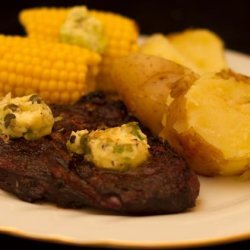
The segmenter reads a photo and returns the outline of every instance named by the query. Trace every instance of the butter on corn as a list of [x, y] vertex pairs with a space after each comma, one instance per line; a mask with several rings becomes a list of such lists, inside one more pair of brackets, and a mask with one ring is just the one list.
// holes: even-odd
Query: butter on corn
[[[106, 39], [106, 43], [104, 51], [102, 54], [102, 61], [99, 68], [99, 72], [97, 84], [97, 88], [108, 91], [113, 89], [108, 82], [104, 82], [105, 76], [108, 71], [113, 60], [126, 55], [137, 50], [138, 30], [136, 23], [133, 20], [123, 16], [109, 12], [90, 10], [91, 14], [103, 23], [103, 31]], [[59, 41], [60, 33], [61, 28], [69, 12], [73, 8], [48, 8], [44, 7], [42, 8], [38, 8], [23, 10], [20, 14], [20, 20], [26, 31], [29, 36], [38, 39], [52, 41], [56, 42]]]
[[94, 88], [91, 84], [98, 71], [98, 65], [101, 59], [98, 54], [81, 47], [65, 44], [53, 43], [27, 38], [15, 36], [6, 36], [0, 35], [0, 96], [4, 96], [11, 91], [13, 97], [37, 93], [46, 101], [52, 103], [72, 103], [78, 100], [81, 96]]
[[87, 48], [93, 51], [100, 53], [104, 51], [106, 44], [106, 39], [103, 30], [103, 24], [100, 20], [93, 16], [85, 6], [80, 7], [75, 7], [70, 10], [61, 28], [60, 33], [59, 41], [62, 42], [76, 45]]

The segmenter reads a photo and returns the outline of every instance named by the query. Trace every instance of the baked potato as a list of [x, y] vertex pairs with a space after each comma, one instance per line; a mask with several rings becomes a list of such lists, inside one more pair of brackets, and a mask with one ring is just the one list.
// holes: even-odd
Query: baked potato
[[185, 66], [197, 73], [202, 73], [202, 71], [187, 57], [182, 54], [170, 41], [167, 37], [161, 34], [156, 34], [146, 38], [146, 40], [142, 44], [139, 49], [139, 52], [145, 54], [158, 56], [169, 60]]
[[197, 173], [208, 176], [221, 175], [238, 175], [242, 174], [249, 169], [250, 155], [250, 78], [228, 71], [224, 71], [220, 73], [204, 75], [197, 80], [187, 89], [175, 97], [171, 104], [170, 104], [166, 113], [166, 125], [160, 134], [163, 138], [167, 139], [172, 146], [184, 156], [191, 166]]
[[166, 100], [173, 85], [176, 85], [175, 89], [175, 93], [172, 93], [173, 96], [179, 94], [191, 84], [198, 76], [188, 69], [177, 64], [159, 57], [141, 54], [133, 54], [116, 60], [111, 67], [109, 73], [109, 80], [121, 97], [130, 111], [146, 126], [149, 127], [154, 134], [158, 135], [163, 128], [162, 122], [162, 118], [166, 111]]
[[210, 72], [218, 72], [222, 70], [227, 68], [227, 64], [225, 58], [224, 48], [223, 41], [216, 34], [211, 31], [204, 29], [194, 29], [172, 34], [167, 36], [159, 34], [152, 35], [151, 37], [146, 38], [138, 50], [142, 53], [159, 56], [164, 58], [175, 62], [185, 66], [189, 68], [195, 72], [199, 74]]

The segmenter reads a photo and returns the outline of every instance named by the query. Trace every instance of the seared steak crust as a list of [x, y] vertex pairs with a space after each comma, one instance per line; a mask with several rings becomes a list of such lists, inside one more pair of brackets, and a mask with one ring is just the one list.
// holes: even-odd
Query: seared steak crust
[[124, 172], [97, 168], [91, 163], [84, 160], [82, 156], [69, 154], [65, 144], [72, 130], [87, 129], [91, 130], [101, 128], [117, 126], [135, 120], [127, 111], [122, 102], [107, 98], [104, 94], [96, 92], [82, 98], [79, 102], [71, 106], [51, 105], [54, 115], [61, 117], [55, 124], [51, 135], [35, 141], [28, 141], [20, 139], [5, 141], [0, 138], [0, 188], [16, 195], [21, 199], [29, 202], [44, 201], [52, 202], [63, 207], [81, 207], [85, 206], [131, 214], [152, 214], [181, 212], [195, 205], [195, 201], [199, 193], [199, 184], [197, 176], [191, 171], [183, 159], [172, 150], [169, 145], [152, 136], [149, 131], [144, 128], [144, 132], [148, 135], [148, 139], [150, 146], [150, 158], [136, 169]]

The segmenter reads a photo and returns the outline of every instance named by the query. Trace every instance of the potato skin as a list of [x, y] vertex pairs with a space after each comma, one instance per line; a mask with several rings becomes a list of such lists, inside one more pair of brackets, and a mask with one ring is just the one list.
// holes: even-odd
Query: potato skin
[[[248, 170], [249, 162], [249, 155], [247, 154], [240, 158], [234, 157], [226, 158], [221, 150], [214, 145], [211, 144], [198, 134], [193, 127], [188, 124], [188, 117], [190, 114], [187, 108], [187, 100], [185, 94], [180, 94], [172, 101], [167, 110], [166, 121], [166, 125], [160, 133], [160, 136], [168, 141], [172, 147], [176, 149], [187, 161], [191, 167], [197, 173], [206, 176], [214, 176], [219, 175], [223, 176], [230, 175], [240, 175]], [[215, 75], [224, 80], [242, 82], [248, 85], [250, 82], [250, 78], [231, 71], [223, 71]], [[235, 140], [238, 140], [238, 134], [233, 134]], [[225, 119], [224, 129], [229, 128], [227, 124]], [[207, 98], [205, 91], [204, 93], [204, 98]], [[220, 115], [226, 115], [225, 113]], [[243, 96], [244, 98], [244, 91]]]
[[155, 56], [146, 55], [137, 53], [138, 54], [133, 54], [117, 60], [112, 66], [110, 71], [109, 80], [116, 90], [130, 111], [146, 126], [155, 134], [158, 135], [163, 128], [162, 122], [162, 118], [166, 111], [166, 100], [172, 89], [174, 90], [172, 94], [173, 96], [186, 90], [193, 82], [198, 77], [188, 69], [168, 60]]
[[[250, 157], [245, 153], [241, 156], [238, 155], [238, 146], [234, 148], [228, 147], [234, 138], [241, 143], [244, 136], [240, 129], [235, 131], [238, 133], [232, 134], [231, 132], [234, 121], [234, 114], [230, 117], [231, 112], [228, 113], [226, 108], [219, 109], [222, 107], [230, 107], [238, 102], [241, 105], [242, 101], [250, 104], [247, 93], [250, 91], [249, 78], [230, 71], [223, 71], [219, 73], [213, 73], [199, 76], [188, 69], [175, 63], [159, 57], [141, 54], [132, 54], [123, 58], [119, 59], [112, 65], [110, 77], [110, 81], [114, 86], [129, 110], [146, 126], [155, 134], [168, 141], [172, 147], [176, 149], [187, 161], [190, 166], [199, 174], [207, 176], [224, 175], [239, 175], [244, 173], [248, 168]], [[198, 129], [203, 128], [203, 120], [207, 126], [214, 125], [208, 129], [209, 132], [212, 128], [213, 133], [204, 134]], [[192, 113], [192, 106], [197, 106], [202, 118], [202, 120], [195, 120], [200, 117], [198, 113]], [[223, 135], [225, 144], [220, 144], [219, 136], [213, 137], [210, 135]], [[213, 102], [219, 98], [226, 101], [223, 105], [219, 102]], [[210, 107], [206, 105], [216, 104], [215, 110]], [[215, 122], [210, 123], [212, 117], [222, 118], [220, 119], [214, 119]], [[208, 113], [204, 112], [204, 108], [209, 107]], [[244, 144], [237, 144], [233, 144], [243, 146], [243, 152], [245, 152]], [[233, 121], [230, 126], [225, 122], [227, 121]], [[248, 131], [246, 123], [241, 123]], [[217, 107], [221, 113], [215, 113]], [[241, 106], [238, 106], [236, 110], [241, 110]], [[240, 117], [237, 112], [236, 120]], [[247, 113], [249, 109], [242, 109]], [[250, 144], [246, 144], [247, 149]], [[231, 152], [226, 155], [225, 152]], [[229, 95], [225, 93], [233, 93]], [[224, 121], [226, 125], [222, 125]]]
[[[224, 160], [221, 151], [217, 150], [212, 146], [208, 143], [198, 134], [191, 128], [188, 129], [186, 124], [187, 118], [187, 113], [185, 109], [185, 98], [182, 96], [172, 102], [169, 107], [167, 112], [168, 112], [166, 125], [160, 134], [160, 137], [167, 139], [171, 146], [176, 150], [183, 156], [194, 171], [199, 174], [206, 176], [214, 176], [219, 175], [220, 170], [220, 166]], [[175, 127], [176, 122], [182, 124], [185, 128], [185, 132], [179, 133]]]

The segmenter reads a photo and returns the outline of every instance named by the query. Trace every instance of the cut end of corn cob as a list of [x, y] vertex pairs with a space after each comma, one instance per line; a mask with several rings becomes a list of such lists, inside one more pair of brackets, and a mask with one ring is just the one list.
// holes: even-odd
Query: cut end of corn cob
[[94, 89], [90, 86], [87, 81], [93, 82], [98, 70], [98, 65], [101, 59], [99, 55], [86, 49], [76, 46], [65, 44], [53, 43], [27, 38], [15, 36], [6, 36], [0, 35], [0, 96], [3, 96], [10, 92], [14, 96], [21, 96], [36, 93], [40, 95], [44, 100], [50, 103], [72, 103], [78, 100], [84, 94]]
[[[137, 50], [138, 30], [136, 23], [133, 20], [123, 16], [109, 12], [92, 10], [89, 12], [103, 23], [104, 32], [107, 42], [104, 52], [102, 55], [102, 61], [99, 68], [99, 72], [97, 84], [97, 88], [102, 90], [109, 91], [113, 90], [109, 83], [104, 81], [106, 75], [109, 70], [111, 62], [115, 59], [126, 55]], [[41, 40], [46, 40], [55, 42], [59, 42], [59, 35], [61, 27], [65, 20], [71, 8], [47, 8], [37, 8], [25, 10], [20, 13], [20, 20], [26, 31], [29, 36]]]
[[107, 81], [105, 82], [106, 77], [110, 69], [110, 66], [115, 59], [128, 55], [130, 53], [137, 51], [138, 47], [137, 40], [138, 42], [138, 30], [135, 22], [130, 19], [121, 16], [116, 14], [104, 12], [96, 11], [92, 11], [93, 15], [100, 19], [104, 24], [104, 31], [106, 35], [107, 39], [107, 44], [104, 52], [102, 56], [102, 61], [100, 67], [100, 72], [97, 78], [97, 88], [101, 90], [108, 91], [113, 91], [114, 89], [112, 85]]

